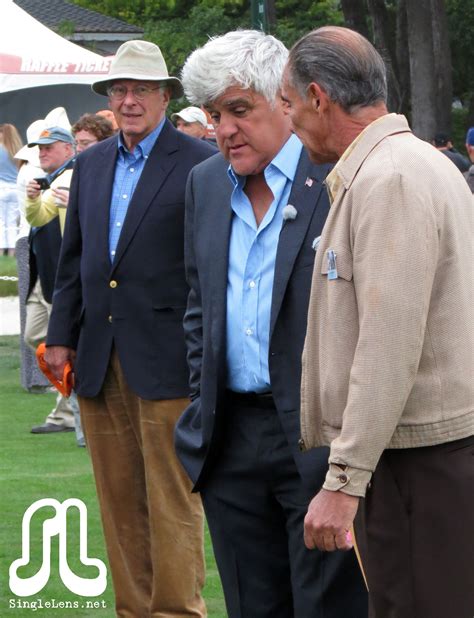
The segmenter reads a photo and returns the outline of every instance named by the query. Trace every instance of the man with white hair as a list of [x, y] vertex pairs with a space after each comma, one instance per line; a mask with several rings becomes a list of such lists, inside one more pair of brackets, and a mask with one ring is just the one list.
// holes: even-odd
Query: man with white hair
[[196, 105], [204, 105], [210, 114], [221, 153], [194, 168], [188, 182], [186, 204], [185, 254], [188, 281], [191, 289], [184, 321], [191, 375], [192, 402], [179, 421], [174, 437], [178, 455], [194, 484], [194, 490], [201, 493], [224, 591], [229, 618], [306, 618], [320, 616], [339, 618], [366, 618], [367, 597], [354, 553], [334, 555], [312, 554], [303, 545], [303, 520], [312, 493], [321, 487], [327, 463], [327, 449], [317, 449], [306, 456], [299, 452], [299, 401], [302, 351], [305, 332], [311, 275], [316, 245], [329, 209], [323, 183], [330, 167], [311, 164], [297, 136], [292, 136], [279, 89], [288, 50], [275, 38], [256, 31], [236, 31], [214, 39], [190, 55], [182, 71], [186, 97]]

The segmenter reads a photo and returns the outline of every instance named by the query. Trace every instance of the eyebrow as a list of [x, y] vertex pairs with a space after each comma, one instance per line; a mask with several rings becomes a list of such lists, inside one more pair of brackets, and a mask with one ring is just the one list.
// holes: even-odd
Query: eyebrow
[[[225, 107], [231, 107], [239, 105], [251, 106], [252, 104], [251, 100], [247, 98], [243, 97], [232, 99], [231, 99], [227, 101], [222, 105]], [[211, 111], [211, 110], [215, 110], [215, 107], [211, 104], [204, 106], [206, 110]]]
[[241, 97], [239, 98], [231, 99], [225, 102], [224, 105], [228, 107], [239, 105], [251, 105], [251, 101], [247, 98]]

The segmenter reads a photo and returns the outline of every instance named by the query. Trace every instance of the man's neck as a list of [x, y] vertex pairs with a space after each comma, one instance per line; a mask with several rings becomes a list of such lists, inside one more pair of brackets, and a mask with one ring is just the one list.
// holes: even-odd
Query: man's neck
[[344, 112], [340, 107], [337, 111], [336, 126], [334, 132], [335, 146], [335, 150], [339, 159], [345, 151], [350, 145], [360, 134], [368, 126], [373, 122], [383, 116], [388, 114], [385, 104], [380, 103], [369, 107], [361, 108], [351, 114]]
[[266, 181], [264, 173], [263, 171], [258, 174], [247, 176], [244, 191], [248, 198], [252, 206], [256, 222], [258, 227], [263, 219], [273, 200], [273, 194]]

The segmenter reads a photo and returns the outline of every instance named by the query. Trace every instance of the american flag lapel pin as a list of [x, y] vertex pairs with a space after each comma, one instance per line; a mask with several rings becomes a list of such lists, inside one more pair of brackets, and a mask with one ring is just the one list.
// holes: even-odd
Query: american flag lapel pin
[[313, 179], [309, 177], [307, 177], [305, 182], [305, 186], [310, 187], [312, 187], [313, 183]]

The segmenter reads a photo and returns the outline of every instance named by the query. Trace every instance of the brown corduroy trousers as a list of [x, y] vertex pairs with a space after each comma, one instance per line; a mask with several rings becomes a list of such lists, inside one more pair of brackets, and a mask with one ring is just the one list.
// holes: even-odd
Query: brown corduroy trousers
[[204, 583], [203, 512], [199, 495], [191, 493], [191, 484], [175, 455], [173, 434], [176, 421], [188, 403], [187, 399], [150, 401], [141, 399], [130, 390], [125, 381], [117, 355], [114, 351], [101, 393], [95, 398], [79, 398], [82, 421], [88, 449], [91, 455], [106, 544], [115, 592], [117, 616], [121, 618], [168, 618], [203, 617], [207, 615], [201, 592]]

